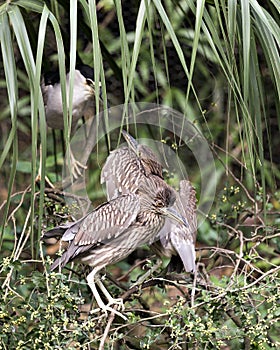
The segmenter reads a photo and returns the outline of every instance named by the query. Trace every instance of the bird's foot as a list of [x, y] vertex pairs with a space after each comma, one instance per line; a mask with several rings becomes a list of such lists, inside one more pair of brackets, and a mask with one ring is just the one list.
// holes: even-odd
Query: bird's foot
[[75, 156], [72, 151], [71, 148], [66, 156], [65, 163], [66, 171], [71, 175], [72, 179], [76, 180], [80, 178], [79, 177], [83, 176], [84, 172], [87, 168], [87, 166], [83, 164], [75, 158]]
[[84, 165], [75, 159], [74, 158], [72, 165], [73, 168], [72, 169], [73, 178], [76, 179], [77, 179], [81, 176], [83, 175], [83, 171], [87, 169], [87, 166]]
[[[101, 310], [103, 311], [106, 317], [108, 317], [108, 312], [113, 313], [119, 316], [125, 320], [127, 320], [127, 317], [125, 316], [115, 308], [114, 308], [110, 306], [112, 304], [108, 304], [106, 305], [104, 304], [99, 306], [99, 309], [94, 309], [90, 311], [91, 315], [93, 313], [95, 313]], [[117, 303], [114, 304], [117, 305]], [[123, 306], [123, 303], [122, 304]]]
[[122, 298], [116, 298], [116, 299], [111, 297], [108, 301], [108, 305], [107, 303], [108, 306], [114, 305], [118, 305], [118, 309], [122, 311], [124, 311], [125, 310], [124, 303]]

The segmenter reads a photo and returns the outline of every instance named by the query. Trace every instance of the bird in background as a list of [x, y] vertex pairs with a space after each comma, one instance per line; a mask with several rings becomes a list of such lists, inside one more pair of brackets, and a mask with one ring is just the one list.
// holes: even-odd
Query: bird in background
[[[86, 65], [77, 65], [74, 74], [73, 90], [72, 111], [72, 119], [71, 132], [72, 137], [77, 129], [79, 119], [83, 117], [87, 119], [95, 115], [96, 100], [95, 97], [96, 89], [94, 79], [94, 72], [92, 68]], [[41, 82], [41, 88], [45, 109], [47, 125], [53, 129], [63, 130], [65, 126], [64, 123], [62, 98], [59, 71], [45, 74]], [[70, 160], [74, 178], [76, 178], [81, 175], [81, 169], [86, 169], [85, 165], [76, 160], [70, 148]], [[70, 76], [68, 72], [66, 75], [66, 94], [67, 102], [69, 105], [69, 84]], [[100, 105], [103, 106], [101, 95], [101, 89], [100, 92]]]
[[[62, 225], [50, 230], [43, 235], [42, 241], [52, 237], [61, 237], [61, 242], [68, 242], [68, 248], [64, 252], [61, 257], [57, 258], [51, 267], [51, 271], [58, 268], [62, 268], [69, 262], [76, 260], [80, 261], [92, 267], [92, 270], [87, 277], [87, 281], [99, 307], [106, 312], [111, 311], [116, 313], [123, 317], [121, 313], [111, 307], [111, 305], [116, 304], [123, 307], [123, 303], [121, 299], [114, 299], [107, 290], [100, 279], [96, 278], [96, 274], [107, 265], [115, 263], [123, 259], [133, 252], [136, 248], [145, 244], [152, 244], [155, 240], [158, 233], [164, 225], [166, 217], [186, 225], [185, 221], [172, 207], [176, 199], [176, 192], [162, 180], [160, 181], [152, 174], [134, 180], [137, 182], [137, 192], [122, 194], [98, 207], [78, 221]], [[104, 295], [109, 303], [105, 305], [98, 292], [95, 284], [97, 284]], [[138, 164], [142, 167], [142, 163]]]
[[[163, 227], [158, 234], [158, 240], [152, 244], [151, 248], [157, 255], [171, 258], [170, 264], [168, 269], [172, 271], [175, 269], [181, 272], [183, 265], [186, 272], [195, 272], [196, 268], [195, 261], [195, 244], [197, 227], [196, 208], [196, 200], [195, 191], [191, 184], [187, 179], [180, 182], [180, 188], [176, 195], [176, 200], [172, 208], [176, 210], [186, 221], [188, 225], [184, 225], [177, 221], [177, 222], [166, 219]], [[130, 135], [123, 130], [123, 135], [127, 142], [128, 146], [117, 149], [112, 152], [107, 159], [101, 173], [101, 182], [106, 184], [107, 197], [109, 200], [117, 197], [122, 194], [129, 193], [137, 193], [139, 180], [152, 175], [159, 183], [163, 181], [162, 166], [153, 152], [148, 146], [140, 144]], [[146, 273], [143, 278], [147, 277]]]
[[[94, 71], [90, 66], [84, 65], [78, 65], [74, 72], [73, 92], [72, 111], [72, 127], [71, 125], [72, 132], [75, 130], [78, 120], [88, 113], [93, 113], [96, 104], [95, 97], [95, 92]], [[57, 71], [51, 73], [45, 74], [41, 82], [41, 87], [45, 108], [47, 125], [54, 129], [64, 129], [63, 109], [60, 79], [59, 72]], [[70, 78], [69, 71], [66, 75], [66, 97], [69, 98], [69, 82]]]

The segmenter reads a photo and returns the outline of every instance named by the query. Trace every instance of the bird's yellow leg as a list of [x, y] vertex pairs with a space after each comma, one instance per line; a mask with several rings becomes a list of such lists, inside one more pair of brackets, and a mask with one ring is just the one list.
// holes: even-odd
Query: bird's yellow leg
[[[111, 300], [108, 300], [109, 304], [105, 305], [100, 296], [97, 290], [94, 282], [96, 273], [101, 269], [99, 268], [94, 268], [92, 272], [87, 276], [87, 281], [90, 288], [99, 307], [106, 315], [107, 317], [108, 313], [108, 312], [112, 312], [118, 315], [124, 319], [127, 320], [127, 318], [119, 312], [111, 307], [110, 306], [110, 305], [115, 304], [116, 304], [115, 299], [113, 299], [109, 293], [100, 281], [97, 282], [99, 286], [99, 282], [103, 286], [101, 289], [104, 294], [104, 290], [106, 290], [106, 295], [105, 295], [107, 299], [107, 295], [109, 295]], [[110, 301], [112, 302], [111, 304]]]
[[96, 282], [102, 292], [107, 299], [108, 301], [108, 306], [116, 304], [120, 306], [120, 307], [123, 312], [125, 308], [124, 307], [123, 299], [121, 298], [113, 298], [104, 285], [101, 281], [102, 280], [97, 280]]

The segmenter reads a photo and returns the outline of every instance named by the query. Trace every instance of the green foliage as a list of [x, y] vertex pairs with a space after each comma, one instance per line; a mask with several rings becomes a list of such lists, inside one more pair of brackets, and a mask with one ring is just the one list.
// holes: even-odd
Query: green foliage
[[[275, 269], [268, 274], [264, 275], [250, 283], [244, 283], [244, 279], [241, 275], [237, 278], [212, 278], [211, 283], [204, 287], [203, 284], [189, 285], [189, 289], [195, 288], [195, 303], [191, 303], [182, 295], [172, 302], [168, 301], [168, 291], [161, 288], [156, 289], [153, 298], [158, 305], [160, 294], [164, 296], [160, 311], [155, 311], [145, 316], [140, 317], [137, 299], [148, 293], [144, 287], [140, 294], [134, 296], [134, 302], [125, 313], [129, 318], [128, 322], [118, 326], [112, 333], [108, 345], [116, 343], [120, 345], [131, 341], [131, 336], [141, 330], [142, 334], [139, 340], [134, 337], [134, 344], [136, 349], [157, 349], [157, 345], [162, 344], [162, 349], [181, 349], [184, 343], [194, 348], [218, 348], [229, 345], [231, 349], [238, 349], [250, 346], [250, 349], [269, 349], [279, 347], [280, 306], [279, 269]], [[13, 263], [7, 258], [1, 261], [2, 278], [6, 273], [5, 288], [1, 288], [0, 321], [1, 328], [0, 343], [0, 349], [62, 349], [66, 347], [70, 349], [95, 349], [101, 337], [107, 322], [105, 318], [94, 313], [83, 317], [82, 308], [86, 301], [77, 292], [80, 287], [75, 281], [70, 282], [69, 278], [65, 275], [60, 273], [46, 273], [49, 266], [47, 262], [45, 272], [26, 270], [25, 264], [18, 261]], [[166, 287], [169, 283], [166, 278]]]
[[61, 349], [67, 347], [71, 349], [80, 348], [81, 344], [88, 343], [88, 329], [94, 329], [97, 320], [89, 317], [86, 321], [79, 320], [79, 306], [83, 304], [84, 300], [71, 290], [68, 283], [65, 275], [52, 273], [45, 275], [38, 271], [34, 271], [27, 275], [22, 264], [15, 269], [15, 264], [11, 265], [4, 260], [1, 265], [3, 271], [12, 267], [14, 272], [8, 283], [13, 285], [13, 288], [1, 289], [1, 309], [0, 313], [1, 333], [1, 337], [0, 348], [21, 349]]
[[[113, 1], [12, 0], [0, 3], [0, 170], [0, 246], [1, 252], [0, 273], [0, 349], [96, 349], [103, 341], [103, 348], [136, 349], [267, 349], [280, 347], [279, 328], [280, 201], [279, 138], [280, 118], [279, 1], [226, 1], [222, 0], [129, 2]], [[42, 231], [69, 220], [79, 212], [87, 212], [90, 205], [89, 196], [95, 207], [106, 199], [99, 183], [100, 169], [108, 153], [105, 142], [111, 150], [119, 144], [118, 136], [113, 132], [98, 144], [87, 164], [87, 196], [74, 195], [61, 185], [64, 150], [70, 144], [71, 100], [67, 110], [66, 72], [65, 63], [72, 73], [79, 60], [94, 67], [96, 84], [100, 81], [105, 107], [108, 100], [112, 106], [141, 100], [170, 106], [182, 113], [187, 121], [192, 121], [208, 141], [214, 156], [217, 172], [207, 177], [208, 189], [218, 188], [211, 212], [200, 225], [197, 240], [198, 275], [191, 283], [185, 275], [167, 275], [158, 269], [139, 289], [129, 289], [131, 281], [154, 266], [153, 257], [147, 256], [148, 248], [142, 252], [143, 264], [135, 258], [108, 269], [110, 275], [121, 275], [120, 283], [111, 282], [109, 287], [114, 296], [119, 296], [123, 287], [128, 323], [116, 318], [110, 321], [99, 313], [82, 315], [81, 309], [89, 304], [90, 294], [80, 273], [73, 279], [72, 272], [50, 273], [40, 242]], [[55, 139], [47, 128], [40, 84], [42, 72], [59, 68], [64, 106], [64, 136], [55, 131]], [[168, 142], [178, 155], [197, 191], [198, 200], [209, 200], [200, 197], [201, 175], [194, 159], [181, 144], [160, 130], [158, 141]], [[166, 177], [172, 185], [177, 186], [179, 174], [166, 171]], [[155, 138], [152, 129], [144, 137]], [[105, 124], [110, 125], [110, 116], [105, 115]], [[70, 98], [73, 80], [70, 79]], [[128, 277], [127, 272], [134, 263]]]

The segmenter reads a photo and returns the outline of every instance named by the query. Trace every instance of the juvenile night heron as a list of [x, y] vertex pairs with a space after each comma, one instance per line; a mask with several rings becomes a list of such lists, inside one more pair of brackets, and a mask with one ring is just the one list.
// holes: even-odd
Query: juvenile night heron
[[153, 176], [155, 180], [162, 184], [163, 181], [162, 166], [153, 152], [148, 146], [140, 144], [129, 134], [123, 130], [122, 133], [128, 145], [117, 149], [111, 152], [104, 165], [101, 172], [101, 183], [106, 183], [107, 198], [111, 199], [115, 198], [124, 193], [135, 193], [138, 189], [140, 179], [145, 179], [146, 177]]
[[164, 224], [166, 216], [185, 225], [185, 221], [170, 207], [174, 204], [176, 197], [174, 190], [163, 181], [158, 181], [152, 175], [138, 180], [138, 190], [134, 193], [123, 194], [112, 200], [101, 205], [78, 221], [57, 227], [45, 233], [42, 239], [61, 236], [61, 240], [69, 243], [67, 250], [55, 261], [51, 267], [52, 271], [58, 267], [63, 268], [69, 261], [78, 260], [86, 264], [90, 265], [93, 269], [87, 277], [87, 281], [97, 302], [98, 306], [106, 312], [111, 311], [121, 314], [113, 309], [110, 305], [115, 304], [122, 305], [122, 299], [113, 299], [99, 279], [96, 280], [97, 284], [108, 301], [107, 305], [104, 304], [95, 286], [95, 275], [103, 268], [109, 264], [115, 263], [123, 259], [140, 246], [144, 244], [152, 244], [157, 234]]
[[[106, 183], [107, 196], [109, 200], [115, 198], [121, 194], [128, 193], [137, 193], [139, 180], [151, 175], [151, 173], [158, 182], [163, 182], [162, 166], [153, 152], [149, 147], [138, 143], [133, 137], [126, 132], [122, 132], [129, 146], [114, 150], [107, 159], [101, 174], [101, 181]], [[180, 183], [180, 189], [176, 196], [176, 201], [172, 208], [176, 210], [186, 221], [189, 225], [186, 225], [166, 219], [163, 227], [158, 235], [159, 240], [152, 245], [152, 250], [161, 257], [164, 256], [171, 258], [171, 263], [169, 268], [173, 269], [174, 262], [177, 266], [176, 269], [179, 270], [181, 264], [176, 257], [178, 253], [186, 272], [195, 272], [195, 244], [197, 224], [196, 217], [196, 202], [195, 191], [188, 180], [182, 180]]]
[[[197, 226], [196, 209], [196, 194], [194, 189], [188, 180], [180, 180], [180, 186], [178, 194], [177, 192], [176, 200], [173, 207], [180, 215], [186, 219], [188, 226], [182, 225], [178, 222], [171, 221], [167, 218], [163, 227], [158, 234], [160, 239], [152, 245], [152, 249], [157, 255], [171, 258], [170, 266], [168, 267], [172, 272], [173, 268], [179, 272], [182, 270], [182, 263], [186, 272], [195, 272], [196, 268], [195, 262], [196, 258], [195, 253], [195, 246]], [[179, 254], [180, 260], [177, 258]]]

